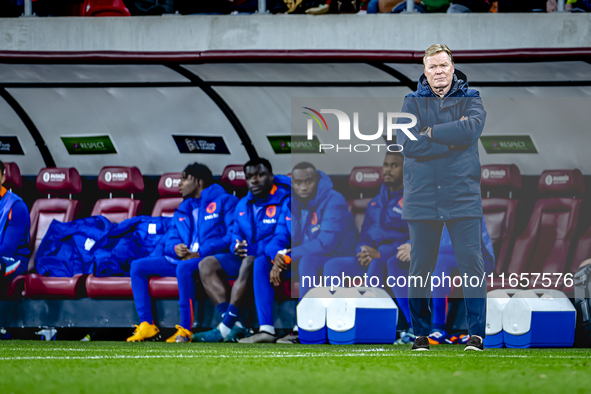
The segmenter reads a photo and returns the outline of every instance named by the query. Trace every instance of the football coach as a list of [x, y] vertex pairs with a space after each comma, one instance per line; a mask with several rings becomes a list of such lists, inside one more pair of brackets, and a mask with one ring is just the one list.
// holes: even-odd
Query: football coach
[[[427, 48], [423, 59], [424, 73], [419, 79], [417, 91], [405, 96], [402, 112], [414, 114], [418, 123], [407, 131], [414, 139], [401, 130], [397, 131], [397, 143], [403, 146], [404, 164], [404, 201], [402, 218], [408, 220], [411, 245], [411, 258], [409, 276], [409, 300], [412, 324], [416, 338], [413, 350], [429, 350], [428, 336], [431, 328], [430, 298], [432, 274], [436, 264], [443, 225], [447, 226], [460, 272], [463, 278], [477, 277], [479, 281], [476, 286], [463, 282], [464, 294], [470, 338], [465, 350], [483, 350], [482, 340], [485, 335], [486, 313], [486, 284], [481, 246], [481, 227], [483, 218], [480, 183], [481, 171], [478, 149], [478, 140], [483, 130], [486, 116], [478, 90], [468, 89], [467, 76], [455, 69], [452, 53], [446, 45], [436, 44]], [[414, 284], [412, 278], [420, 277], [422, 281], [415, 279]]]

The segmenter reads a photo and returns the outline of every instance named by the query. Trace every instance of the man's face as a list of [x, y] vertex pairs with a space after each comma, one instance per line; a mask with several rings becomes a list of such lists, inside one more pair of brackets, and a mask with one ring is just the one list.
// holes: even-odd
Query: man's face
[[401, 185], [403, 181], [403, 157], [396, 155], [386, 155], [383, 165], [383, 176], [386, 186], [391, 187], [397, 187]]
[[179, 185], [179, 190], [183, 198], [187, 198], [191, 197], [195, 195], [199, 186], [198, 180], [191, 175], [189, 175], [184, 172], [183, 171]]
[[307, 168], [305, 169], [297, 169], [293, 171], [292, 176], [292, 186], [295, 193], [300, 199], [306, 200], [314, 198], [317, 189], [318, 183], [318, 172], [311, 168]]
[[440, 52], [425, 59], [424, 72], [428, 82], [432, 89], [444, 89], [448, 86], [450, 86], [453, 80], [454, 66], [450, 59], [449, 55], [445, 52]]
[[256, 166], [249, 166], [245, 168], [245, 175], [248, 188], [255, 198], [266, 198], [270, 191], [273, 185], [273, 175], [264, 165], [260, 164]]

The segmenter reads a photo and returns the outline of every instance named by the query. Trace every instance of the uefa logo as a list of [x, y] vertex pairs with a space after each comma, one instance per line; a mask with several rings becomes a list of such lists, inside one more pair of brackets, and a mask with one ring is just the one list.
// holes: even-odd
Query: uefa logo
[[50, 180], [50, 176], [49, 172], [45, 172], [42, 177], [44, 182], [49, 182]]
[[105, 175], [105, 181], [107, 182], [111, 182], [112, 178], [112, 176], [111, 172], [106, 172]]

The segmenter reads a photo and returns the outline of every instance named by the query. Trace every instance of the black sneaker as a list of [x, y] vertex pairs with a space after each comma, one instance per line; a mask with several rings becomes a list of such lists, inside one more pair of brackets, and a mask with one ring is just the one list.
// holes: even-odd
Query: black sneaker
[[469, 340], [468, 341], [464, 350], [467, 351], [483, 351], [484, 347], [483, 346], [483, 341], [481, 337], [476, 335], [471, 335]]
[[428, 338], [427, 336], [417, 336], [414, 342], [413, 346], [411, 350], [416, 351], [429, 351], [430, 349]]

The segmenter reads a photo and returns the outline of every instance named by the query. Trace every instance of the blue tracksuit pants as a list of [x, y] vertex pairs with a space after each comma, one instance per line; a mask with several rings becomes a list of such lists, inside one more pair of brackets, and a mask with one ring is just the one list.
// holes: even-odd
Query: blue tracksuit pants
[[[255, 299], [260, 326], [265, 325], [273, 326], [274, 322], [272, 310], [274, 295], [274, 290], [270, 280], [269, 275], [273, 265], [267, 256], [260, 256], [255, 260], [253, 276]], [[308, 276], [312, 278], [318, 275], [324, 265], [331, 257], [327, 256], [308, 255], [301, 258], [298, 263], [298, 272], [300, 280], [300, 299], [310, 290], [310, 286], [303, 286], [302, 276]], [[282, 278], [287, 279], [291, 277], [291, 270], [283, 271], [284, 277]], [[307, 279], [305, 284], [309, 285]]]
[[[420, 287], [420, 281], [410, 281], [408, 293], [412, 324], [416, 336], [428, 336], [431, 329], [431, 311], [430, 307], [431, 283], [429, 276], [433, 275], [437, 263], [441, 236], [444, 222], [438, 221], [408, 221], [411, 243], [411, 262], [409, 276], [414, 277], [421, 277], [424, 285]], [[482, 279], [485, 273], [481, 247], [481, 218], [461, 218], [445, 222], [449, 232], [457, 263], [460, 274]], [[470, 335], [485, 336], [486, 313], [486, 277], [476, 286], [464, 285], [464, 294]]]
[[134, 261], [131, 266], [130, 273], [135, 304], [141, 322], [146, 321], [153, 325], [153, 320], [151, 300], [148, 289], [148, 280], [150, 276], [171, 277], [177, 277], [179, 292], [179, 304], [181, 315], [181, 320], [180, 325], [186, 329], [191, 330], [193, 322], [193, 304], [195, 296], [195, 277], [198, 271], [198, 266], [202, 258], [197, 258], [184, 261], [180, 261], [176, 264], [171, 263], [164, 257], [148, 257], [140, 259]]

